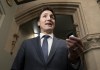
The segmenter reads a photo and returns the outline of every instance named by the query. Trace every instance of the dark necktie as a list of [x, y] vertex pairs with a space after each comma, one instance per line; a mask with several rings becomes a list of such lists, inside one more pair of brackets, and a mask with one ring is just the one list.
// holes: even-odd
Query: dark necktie
[[44, 56], [45, 61], [47, 61], [48, 55], [48, 43], [47, 39], [51, 36], [45, 35], [42, 37], [44, 38], [42, 46], [42, 49]]

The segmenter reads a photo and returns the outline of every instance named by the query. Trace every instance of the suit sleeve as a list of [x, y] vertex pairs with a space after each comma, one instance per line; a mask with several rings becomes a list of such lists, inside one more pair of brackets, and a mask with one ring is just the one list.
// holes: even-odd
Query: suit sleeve
[[25, 42], [23, 42], [16, 56], [12, 66], [11, 69], [12, 70], [24, 70], [24, 62], [25, 58], [24, 60], [25, 53], [24, 55], [25, 51]]
[[[73, 64], [69, 62], [69, 68], [70, 66], [69, 70], [83, 70], [81, 68], [81, 63], [80, 59], [76, 62], [78, 63]], [[70, 68], [71, 68], [72, 69], [70, 69]]]
[[72, 64], [68, 58], [69, 50], [67, 47], [67, 62], [68, 70], [84, 70], [82, 69], [81, 68], [81, 61], [80, 57], [78, 58], [76, 63], [74, 64]]
[[80, 67], [82, 66], [80, 56], [77, 60], [77, 62], [75, 64], [71, 63], [69, 59], [68, 60], [68, 70], [84, 70]]

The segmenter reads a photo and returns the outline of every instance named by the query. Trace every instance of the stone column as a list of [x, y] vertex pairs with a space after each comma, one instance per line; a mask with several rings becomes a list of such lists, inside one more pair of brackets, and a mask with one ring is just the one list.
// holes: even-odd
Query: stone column
[[[96, 0], [86, 0], [83, 2], [81, 2], [82, 7], [84, 16], [81, 16], [85, 18], [85, 20], [82, 20], [86, 22], [82, 25], [84, 25], [86, 24], [86, 26], [84, 26], [84, 29], [88, 29], [86, 30], [87, 32], [86, 34], [83, 38], [82, 36], [82, 40], [84, 45], [84, 50], [85, 48], [83, 55], [84, 53], [84, 56], [85, 60], [84, 60], [86, 68], [85, 70], [100, 70], [100, 8]], [[85, 32], [79, 31], [83, 33]]]
[[87, 70], [100, 70], [100, 34], [91, 34], [87, 35], [87, 36], [83, 38], [84, 50], [85, 48], [84, 52], [84, 55], [86, 67]]

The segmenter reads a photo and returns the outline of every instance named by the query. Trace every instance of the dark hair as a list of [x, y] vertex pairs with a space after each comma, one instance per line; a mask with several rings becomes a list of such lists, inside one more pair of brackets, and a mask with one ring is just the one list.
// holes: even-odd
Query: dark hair
[[56, 18], [55, 15], [55, 14], [54, 10], [50, 7], [43, 7], [38, 16], [37, 21], [39, 21], [41, 14], [46, 10], [48, 10], [52, 12], [54, 16], [54, 20]]

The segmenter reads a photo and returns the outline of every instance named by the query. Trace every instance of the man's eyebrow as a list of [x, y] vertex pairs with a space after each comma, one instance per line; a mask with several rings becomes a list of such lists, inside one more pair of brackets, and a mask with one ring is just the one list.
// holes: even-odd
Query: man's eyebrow
[[51, 16], [54, 16], [52, 13]]
[[47, 14], [49, 13], [43, 13], [43, 15]]

